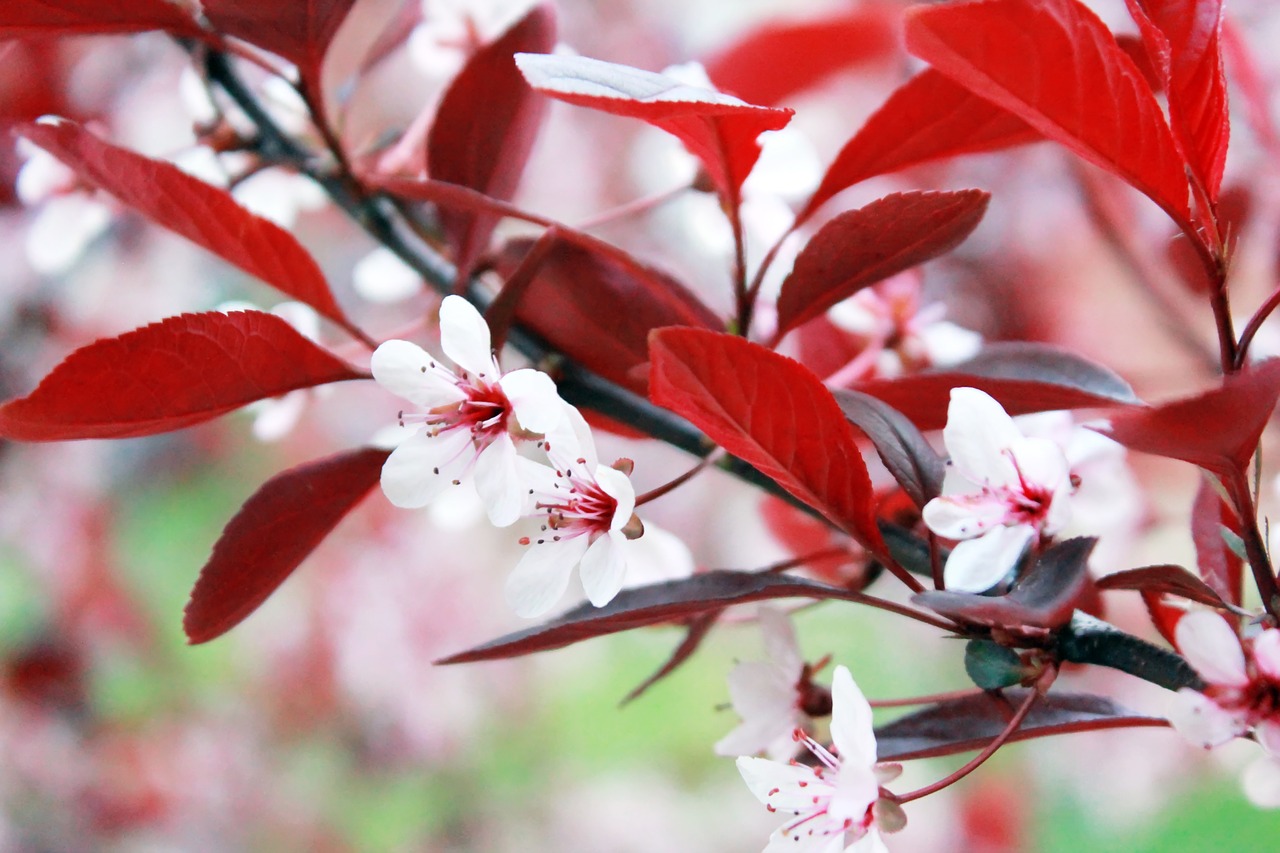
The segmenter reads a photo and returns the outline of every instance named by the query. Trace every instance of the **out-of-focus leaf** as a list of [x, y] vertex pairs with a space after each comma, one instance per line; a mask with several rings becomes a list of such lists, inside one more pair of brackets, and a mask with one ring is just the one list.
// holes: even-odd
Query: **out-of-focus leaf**
[[665, 329], [652, 332], [650, 394], [654, 402], [684, 416], [727, 451], [760, 470], [800, 500], [823, 514], [878, 556], [886, 551], [876, 523], [874, 492], [851, 427], [831, 394], [816, 376], [795, 361], [733, 335], [693, 329]]
[[901, 413], [879, 399], [856, 391], [836, 390], [833, 395], [845, 416], [871, 440], [885, 466], [916, 505], [921, 508], [931, 499], [940, 494], [946, 467], [942, 459], [914, 425]]
[[241, 206], [229, 193], [185, 173], [170, 163], [149, 158], [107, 142], [71, 121], [46, 119], [20, 128], [19, 133], [66, 164], [86, 182], [109, 193], [162, 227], [168, 228], [295, 299], [306, 303], [323, 315], [354, 333], [354, 328], [338, 306], [318, 265], [290, 233]]
[[93, 438], [124, 438], [167, 432], [205, 421], [251, 402], [318, 385], [369, 377], [307, 339], [281, 318], [261, 311], [215, 312], [179, 316], [77, 349], [52, 371], [30, 395], [0, 405], [0, 437], [23, 441], [48, 441]]
[[789, 597], [816, 599], [839, 599], [850, 595], [837, 587], [786, 575], [718, 570], [697, 574], [689, 578], [621, 590], [610, 603], [600, 608], [585, 603], [547, 623], [510, 634], [466, 651], [446, 657], [436, 663], [449, 664], [508, 658], [562, 647], [595, 637], [652, 625], [685, 619], [721, 609], [733, 604]]
[[1132, 450], [1189, 462], [1212, 472], [1221, 473], [1245, 470], [1280, 395], [1280, 359], [1271, 359], [1224, 378], [1220, 386], [1195, 396], [1152, 407], [1136, 408], [1110, 415], [1109, 425], [1097, 429]]
[[1199, 578], [1180, 566], [1168, 564], [1162, 564], [1115, 572], [1096, 581], [1097, 588], [1104, 590], [1133, 590], [1174, 595], [1214, 607], [1224, 607], [1224, 601], [1215, 590]]
[[1150, 197], [1180, 225], [1191, 228], [1185, 164], [1158, 103], [1142, 75], [1097, 15], [1076, 0], [982, 0], [974, 2], [914, 6], [906, 12], [906, 36], [908, 49], [963, 86], [1021, 118], [1046, 137], [1055, 140], [1088, 161], [1114, 173]]
[[765, 131], [782, 129], [790, 120], [793, 110], [751, 105], [727, 94], [685, 85], [663, 75], [584, 57], [523, 54], [515, 59], [532, 88], [565, 102], [623, 116], [638, 118], [675, 135], [701, 161], [715, 186], [730, 206], [737, 206], [740, 188], [759, 156], [760, 146], [756, 139]]
[[321, 65], [328, 47], [356, 0], [225, 0], [203, 0], [204, 15], [216, 30], [243, 40], [279, 56], [296, 65], [305, 85], [315, 86], [319, 82]]
[[[498, 39], [475, 52], [449, 86], [442, 99], [426, 141], [426, 167], [430, 178], [465, 186], [503, 201], [514, 196], [546, 111], [546, 100], [528, 88], [513, 58], [518, 53], [551, 51], [556, 41], [555, 12], [550, 5], [537, 5]], [[452, 243], [460, 276], [465, 276], [480, 253], [484, 251], [497, 221], [494, 217], [442, 208], [440, 219]]]
[[[649, 332], [672, 325], [710, 329], [722, 327], [722, 322], [687, 288], [670, 275], [644, 263], [621, 250], [581, 233], [558, 240], [548, 248], [534, 275], [522, 291], [513, 312], [520, 326], [544, 339], [549, 345], [602, 377], [644, 395], [648, 391], [646, 372], [637, 369], [649, 361]], [[507, 244], [495, 263], [504, 278], [513, 274], [535, 242], [520, 238]]]
[[255, 492], [227, 524], [197, 580], [184, 613], [183, 627], [189, 642], [197, 645], [221, 636], [253, 612], [274, 592], [340, 521], [378, 483], [381, 468], [390, 451], [364, 448], [307, 463], [274, 476]]
[[782, 285], [778, 303], [778, 336], [817, 316], [863, 288], [950, 251], [967, 238], [981, 220], [991, 196], [977, 189], [952, 192], [908, 192], [889, 195], [861, 208], [841, 213], [823, 226], [807, 243]]
[[1177, 690], [1183, 687], [1201, 689], [1205, 686], [1199, 675], [1181, 656], [1124, 632], [1107, 623], [1077, 610], [1068, 626], [1058, 636], [1057, 650], [1062, 660], [1104, 666], [1119, 670], [1170, 690]]
[[[1005, 729], [1015, 709], [1027, 699], [1028, 690], [1010, 688], [999, 695], [983, 694], [940, 702], [875, 729], [878, 761], [901, 761], [983, 749]], [[1137, 715], [1107, 698], [1088, 694], [1052, 693], [1038, 700], [1010, 741], [1028, 740], [1050, 729], [1056, 734], [1138, 725], [1167, 726], [1163, 719]]]
[[191, 35], [199, 32], [194, 17], [179, 5], [168, 0], [132, 0], [126, 3], [104, 2], [100, 0], [6, 0], [0, 7], [0, 38], [35, 36], [125, 33], [162, 29], [176, 34]]
[[1211, 202], [1216, 202], [1221, 185], [1229, 137], [1227, 89], [1220, 36], [1222, 21], [1222, 0], [1126, 0], [1129, 11], [1137, 24], [1153, 66], [1161, 76], [1168, 98], [1170, 125], [1186, 159], [1204, 187]]
[[1242, 601], [1244, 576], [1243, 571], [1244, 562], [1224, 541], [1223, 527], [1238, 536], [1241, 531], [1239, 518], [1206, 477], [1201, 481], [1192, 507], [1191, 532], [1200, 577], [1224, 601], [1238, 606]]
[[904, 414], [923, 431], [944, 427], [951, 388], [962, 386], [975, 387], [991, 395], [1012, 415], [1063, 409], [1128, 406], [1141, 403], [1127, 383], [1110, 369], [1068, 351], [1038, 343], [996, 343], [986, 345], [977, 356], [960, 364], [893, 380], [876, 380], [855, 385], [855, 389], [880, 399]]
[[708, 76], [719, 89], [756, 104], [774, 106], [818, 84], [839, 71], [865, 63], [894, 58], [899, 53], [895, 11], [889, 7], [874, 4], [848, 9], [838, 9], [822, 17], [799, 20], [771, 20], [748, 32], [704, 62]]
[[1056, 544], [1039, 557], [1035, 564], [1006, 596], [989, 596], [958, 592], [932, 590], [914, 595], [912, 602], [960, 622], [1013, 630], [1024, 628], [1057, 629], [1069, 622], [1086, 585], [1087, 559], [1097, 540], [1093, 538], [1075, 538]]
[[925, 69], [894, 92], [837, 154], [816, 191], [797, 218], [798, 222], [806, 220], [836, 194], [863, 180], [937, 159], [995, 150], [1041, 140], [1042, 136], [1021, 119], [961, 86], [935, 69]]

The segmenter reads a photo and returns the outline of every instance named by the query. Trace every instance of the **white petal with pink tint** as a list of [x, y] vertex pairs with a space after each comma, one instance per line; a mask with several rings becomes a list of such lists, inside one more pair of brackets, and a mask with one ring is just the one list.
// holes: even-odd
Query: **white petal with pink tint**
[[589, 544], [585, 537], [575, 537], [557, 542], [548, 540], [540, 544], [530, 544], [508, 579], [505, 590], [507, 602], [516, 614], [525, 618], [537, 616], [552, 608], [563, 595], [573, 568], [581, 559]]
[[371, 358], [371, 370], [376, 381], [390, 392], [419, 406], [429, 409], [462, 402], [468, 396], [458, 386], [456, 376], [438, 364], [433, 357], [419, 346], [403, 340], [389, 340], [378, 346]]
[[626, 549], [626, 539], [622, 534], [612, 531], [593, 541], [582, 556], [579, 568], [580, 576], [584, 591], [594, 606], [601, 607], [610, 602], [622, 587], [627, 568]]
[[465, 432], [447, 431], [438, 435], [422, 432], [417, 433], [397, 446], [385, 462], [381, 474], [381, 486], [385, 495], [393, 505], [403, 508], [420, 508], [431, 502], [455, 481], [466, 475], [468, 464], [473, 457], [470, 453], [470, 436]]
[[511, 525], [523, 514], [528, 486], [524, 482], [516, 448], [510, 436], [504, 433], [498, 436], [479, 453], [475, 463], [474, 474], [475, 487], [484, 504], [491, 523], [498, 528]]
[[1280, 629], [1269, 629], [1262, 632], [1255, 640], [1253, 646], [1253, 654], [1256, 665], [1261, 673], [1280, 685]]
[[970, 480], [985, 486], [1013, 486], [1018, 484], [1017, 472], [1010, 457], [1010, 448], [1017, 442], [1024, 440], [1022, 434], [998, 402], [985, 393], [976, 389], [961, 387], [951, 389], [946, 426], [943, 431], [944, 443], [957, 470]]
[[1186, 614], [1178, 621], [1175, 637], [1178, 649], [1198, 673], [1207, 681], [1215, 685], [1241, 687], [1249, 685], [1249, 677], [1246, 670], [1244, 654], [1237, 636], [1225, 620], [1216, 613], [1207, 611], [1197, 611]]
[[1192, 743], [1206, 749], [1226, 743], [1247, 730], [1246, 724], [1205, 695], [1189, 688], [1183, 688], [1178, 691], [1183, 700], [1168, 717], [1175, 729]]
[[1269, 755], [1255, 760], [1245, 770], [1242, 781], [1245, 794], [1250, 801], [1259, 808], [1272, 809], [1280, 809], [1280, 758]]
[[976, 593], [988, 590], [1006, 577], [1035, 535], [1034, 529], [1027, 524], [1009, 527], [995, 527], [979, 538], [959, 542], [952, 551], [944, 567], [944, 577], [946, 588], [951, 591]]
[[543, 372], [527, 368], [513, 371], [502, 376], [498, 383], [509, 401], [521, 427], [531, 432], [544, 434], [554, 429], [565, 416], [565, 406], [559, 396], [553, 380]]
[[457, 295], [449, 295], [443, 300], [440, 309], [440, 324], [441, 346], [447, 356], [463, 370], [474, 376], [495, 381], [499, 373], [493, 357], [490, 332], [486, 322], [477, 310], [468, 301]]

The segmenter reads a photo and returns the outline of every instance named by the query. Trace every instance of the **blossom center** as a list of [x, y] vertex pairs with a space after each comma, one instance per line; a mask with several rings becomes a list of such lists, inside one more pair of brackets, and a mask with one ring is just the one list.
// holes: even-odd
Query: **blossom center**
[[439, 406], [424, 413], [416, 414], [399, 413], [401, 427], [411, 422], [422, 422], [433, 437], [450, 430], [464, 429], [470, 432], [473, 444], [479, 449], [486, 447], [508, 427], [508, 420], [512, 410], [511, 403], [499, 385], [479, 378], [473, 379], [465, 375], [457, 381], [457, 388], [467, 396], [462, 401]]
[[542, 495], [536, 504], [537, 510], [546, 514], [545, 528], [558, 532], [554, 537], [588, 535], [593, 538], [610, 530], [618, 505], [617, 499], [605, 492], [595, 480], [590, 478], [585, 459], [579, 458], [573, 463], [557, 470], [552, 492]]

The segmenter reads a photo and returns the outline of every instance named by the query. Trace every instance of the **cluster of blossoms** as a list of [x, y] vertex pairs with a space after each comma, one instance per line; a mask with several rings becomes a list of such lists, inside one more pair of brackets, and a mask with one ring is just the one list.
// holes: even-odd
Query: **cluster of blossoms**
[[[491, 521], [497, 527], [510, 526], [522, 517], [536, 517], [542, 521], [540, 535], [520, 539], [527, 549], [507, 587], [508, 601], [517, 613], [528, 618], [548, 611], [562, 596], [573, 568], [580, 564], [583, 585], [592, 604], [603, 606], [616, 595], [626, 577], [628, 544], [644, 532], [634, 513], [635, 495], [625, 460], [613, 469], [599, 464], [590, 430], [577, 410], [562, 400], [549, 376], [530, 367], [503, 373], [494, 357], [490, 331], [482, 315], [461, 296], [447, 296], [440, 307], [441, 347], [458, 371], [443, 365], [419, 346], [403, 340], [388, 340], [375, 350], [370, 367], [378, 384], [426, 411], [399, 413], [400, 425], [416, 427], [391, 453], [382, 470], [381, 487], [392, 504], [410, 509], [425, 506], [466, 481], [473, 482]], [[541, 447], [552, 466], [521, 456], [520, 444]]]

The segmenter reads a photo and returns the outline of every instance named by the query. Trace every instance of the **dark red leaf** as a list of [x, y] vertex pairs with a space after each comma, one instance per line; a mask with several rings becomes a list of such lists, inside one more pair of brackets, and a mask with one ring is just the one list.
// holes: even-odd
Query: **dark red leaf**
[[1087, 560], [1096, 542], [1094, 538], [1075, 538], [1056, 544], [1039, 557], [1035, 564], [1007, 595], [993, 596], [934, 590], [917, 594], [911, 599], [914, 603], [960, 622], [1018, 631], [1022, 628], [1056, 629], [1070, 621], [1086, 584]]
[[840, 599], [851, 595], [839, 588], [788, 575], [717, 570], [698, 574], [688, 578], [622, 590], [610, 603], [600, 608], [585, 603], [547, 623], [516, 632], [437, 661], [442, 665], [508, 658], [559, 648], [599, 636], [690, 618], [735, 604], [779, 598]]
[[1055, 140], [1087, 160], [1118, 175], [1158, 203], [1179, 225], [1190, 228], [1185, 164], [1152, 91], [1139, 71], [1095, 14], [1076, 0], [984, 0], [913, 8], [906, 12], [907, 48], [968, 89], [1018, 116], [1046, 137]]
[[1191, 532], [1200, 576], [1221, 599], [1235, 605], [1241, 604], [1243, 589], [1243, 561], [1224, 541], [1224, 528], [1238, 536], [1242, 531], [1238, 517], [1207, 478], [1202, 478], [1192, 507]]
[[1222, 0], [1126, 0], [1130, 12], [1138, 26], [1152, 63], [1161, 75], [1168, 98], [1170, 125], [1186, 159], [1205, 189], [1210, 201], [1216, 201], [1221, 185], [1229, 137], [1227, 90], [1220, 36], [1222, 21]]
[[873, 488], [851, 427], [833, 397], [817, 377], [799, 363], [756, 344], [728, 334], [688, 329], [656, 330], [650, 337], [651, 368], [650, 393], [654, 402], [684, 416], [727, 451], [757, 468], [800, 500], [822, 513], [877, 555], [885, 555], [885, 546], [876, 524]]
[[1111, 416], [1109, 426], [1099, 430], [1130, 449], [1189, 462], [1212, 472], [1225, 473], [1245, 469], [1280, 395], [1280, 359], [1272, 359], [1223, 379], [1221, 386], [1198, 395], [1157, 406], [1131, 409]]
[[756, 104], [775, 106], [793, 95], [816, 85], [837, 72], [863, 63], [892, 59], [899, 53], [895, 11], [886, 6], [870, 5], [851, 9], [840, 9], [820, 18], [792, 21], [770, 21], [748, 32], [704, 62], [708, 76], [719, 89]]
[[253, 494], [226, 526], [198, 578], [184, 612], [183, 627], [190, 644], [204, 643], [229, 631], [260, 606], [363, 497], [378, 483], [382, 465], [390, 451], [365, 447], [301, 465], [273, 477]]
[[327, 48], [356, 0], [245, 0], [203, 0], [204, 15], [216, 30], [243, 40], [283, 58], [297, 66], [304, 83], [313, 86], [319, 82], [321, 65]]
[[[548, 249], [531, 282], [526, 287], [513, 312], [517, 323], [575, 361], [604, 378], [642, 394], [647, 393], [647, 376], [637, 368], [649, 361], [648, 335], [653, 329], [671, 326], [719, 328], [723, 323], [686, 288], [670, 276], [601, 241], [579, 234], [560, 240]], [[534, 241], [516, 240], [507, 245], [496, 263], [502, 276], [509, 277], [530, 250]]]
[[904, 414], [922, 430], [939, 429], [945, 425], [950, 389], [961, 386], [975, 387], [991, 395], [1012, 415], [1063, 409], [1126, 406], [1141, 403], [1127, 383], [1109, 369], [1067, 351], [1038, 343], [997, 343], [988, 345], [974, 358], [955, 366], [892, 380], [877, 380], [856, 385], [856, 389], [884, 401]]
[[0, 38], [46, 35], [125, 33], [162, 29], [175, 33], [190, 35], [199, 32], [194, 17], [178, 4], [167, 0], [131, 0], [127, 3], [114, 3], [101, 0], [5, 0], [0, 6]]
[[[941, 702], [900, 718], [875, 730], [878, 761], [898, 761], [947, 755], [984, 748], [1006, 728], [1014, 710], [1026, 700], [1028, 691], [1024, 689], [1009, 689], [997, 696], [985, 693]], [[1036, 737], [1050, 730], [1055, 734], [1119, 727], [1168, 725], [1164, 719], [1137, 715], [1106, 698], [1087, 694], [1053, 693], [1038, 700], [1010, 740], [1017, 741]]]
[[[494, 42], [476, 51], [449, 86], [442, 99], [426, 142], [426, 167], [430, 178], [465, 186], [503, 201], [513, 197], [546, 111], [546, 100], [528, 89], [513, 57], [517, 53], [543, 53], [553, 49], [556, 39], [555, 15], [551, 5], [538, 5]], [[465, 276], [487, 244], [497, 220], [491, 216], [446, 209], [441, 211], [441, 221], [454, 249], [460, 276]]]
[[804, 221], [836, 194], [863, 180], [937, 159], [995, 150], [1041, 140], [1042, 136], [1019, 118], [954, 82], [935, 69], [926, 69], [895, 91], [838, 153], [819, 186], [796, 220]]
[[720, 617], [722, 611], [714, 610], [695, 616], [689, 620], [684, 638], [664, 664], [625, 696], [621, 704], [626, 704], [640, 697], [652, 686], [669, 675], [692, 656]]
[[1163, 564], [1122, 571], [1105, 576], [1096, 582], [1098, 588], [1104, 590], [1129, 590], [1174, 595], [1214, 607], [1224, 607], [1224, 601], [1209, 585], [1180, 566]]
[[910, 192], [888, 195], [861, 208], [841, 213], [823, 226], [806, 244], [782, 286], [778, 304], [778, 336], [822, 313], [863, 288], [950, 251], [962, 242], [979, 224], [991, 196], [977, 189], [952, 192]]
[[81, 126], [65, 120], [44, 120], [21, 127], [20, 134], [61, 160], [88, 183], [105, 190], [152, 221], [175, 232], [292, 297], [303, 302], [350, 331], [357, 333], [337, 304], [317, 264], [292, 235], [271, 222], [246, 210], [227, 192], [183, 172], [171, 163], [149, 158], [104, 141]]
[[0, 437], [22, 441], [47, 441], [92, 438], [125, 438], [171, 431], [205, 421], [254, 401], [321, 384], [368, 377], [305, 338], [284, 320], [270, 313], [248, 311], [181, 315], [78, 349], [57, 366], [30, 395], [0, 405]]
[[541, 55], [521, 55], [516, 61], [532, 88], [565, 102], [623, 116], [638, 118], [676, 136], [700, 160], [722, 197], [732, 206], [736, 206], [740, 187], [759, 157], [760, 146], [756, 139], [765, 131], [782, 129], [790, 120], [793, 110], [755, 106], [721, 93], [682, 85], [663, 75], [584, 57]]
[[877, 398], [856, 391], [836, 390], [833, 395], [845, 416], [871, 440], [885, 466], [916, 505], [921, 508], [931, 499], [941, 493], [945, 469], [943, 460], [914, 425], [902, 414]]

